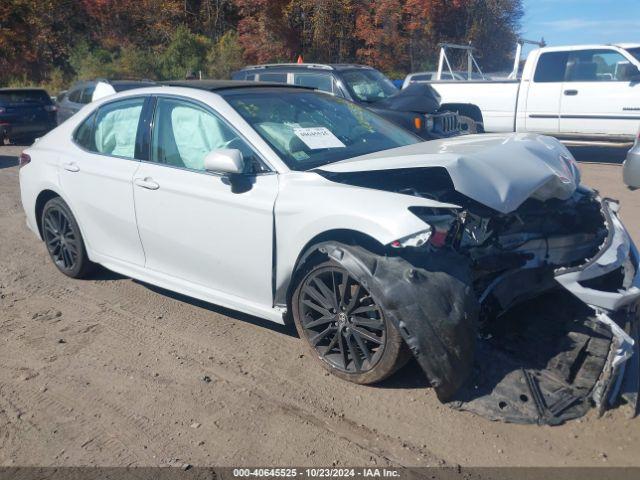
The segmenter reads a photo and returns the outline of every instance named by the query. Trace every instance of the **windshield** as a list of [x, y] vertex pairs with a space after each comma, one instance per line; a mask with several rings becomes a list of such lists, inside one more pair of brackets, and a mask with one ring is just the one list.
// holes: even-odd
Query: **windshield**
[[360, 70], [348, 70], [341, 73], [341, 77], [350, 93], [355, 99], [365, 102], [375, 102], [389, 97], [395, 94], [399, 91], [389, 79], [377, 70], [366, 69]]
[[42, 104], [50, 104], [51, 102], [49, 95], [43, 90], [7, 90], [3, 91], [0, 91], [0, 103], [7, 104], [37, 103]]
[[270, 91], [259, 93], [251, 93], [229, 94], [224, 97], [239, 113], [278, 154], [292, 170], [306, 170], [323, 165], [366, 154], [420, 142], [420, 138], [365, 109], [345, 100], [326, 94], [308, 91], [292, 92], [278, 91], [277, 96]]
[[626, 49], [636, 60], [640, 61], [640, 47], [636, 47], [634, 48], [630, 48]]

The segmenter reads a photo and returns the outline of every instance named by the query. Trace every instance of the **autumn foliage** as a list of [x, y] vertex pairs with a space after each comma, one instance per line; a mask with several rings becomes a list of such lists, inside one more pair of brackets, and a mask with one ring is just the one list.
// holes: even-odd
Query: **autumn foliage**
[[473, 43], [483, 66], [490, 70], [507, 66], [513, 50], [522, 13], [521, 0], [73, 0], [2, 0], [0, 4], [0, 84], [33, 82], [65, 82], [77, 77], [112, 76], [159, 78], [183, 76], [189, 71], [208, 76], [223, 76], [247, 63], [293, 61], [301, 54], [307, 62], [350, 62], [370, 64], [394, 75], [434, 67], [439, 42]]

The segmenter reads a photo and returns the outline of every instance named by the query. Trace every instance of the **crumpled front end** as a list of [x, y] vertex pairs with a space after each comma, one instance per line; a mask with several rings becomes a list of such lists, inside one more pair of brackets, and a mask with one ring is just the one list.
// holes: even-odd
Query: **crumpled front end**
[[491, 419], [522, 423], [556, 424], [582, 415], [594, 405], [602, 411], [622, 397], [635, 416], [638, 390], [638, 305], [640, 301], [640, 268], [638, 252], [617, 215], [617, 203], [599, 198], [595, 192], [579, 186], [570, 198], [545, 200], [529, 199], [510, 213], [501, 213], [469, 200], [459, 209], [411, 208], [430, 228], [390, 244], [384, 254], [370, 252], [362, 248], [332, 243], [323, 246], [325, 253], [350, 271], [370, 291], [402, 335], [442, 401], [454, 407], [477, 413]]
[[592, 308], [598, 321], [610, 329], [612, 336], [611, 346], [603, 372], [592, 393], [593, 402], [603, 411], [608, 405], [614, 405], [620, 393], [630, 407], [632, 415], [637, 414], [640, 377], [639, 329], [638, 308], [640, 304], [640, 257], [637, 249], [617, 214], [620, 205], [606, 198], [602, 203], [602, 211], [608, 230], [608, 235], [598, 254], [583, 264], [572, 268], [561, 268], [555, 271], [555, 280], [584, 303]]
[[[560, 218], [567, 224], [564, 231], [555, 225], [540, 237], [546, 248], [540, 249], [534, 238], [510, 250], [510, 256], [524, 255], [519, 266], [485, 276], [476, 269], [476, 280], [480, 281], [481, 322], [473, 371], [466, 383], [450, 400], [452, 406], [478, 413], [491, 419], [525, 423], [556, 424], [582, 415], [594, 405], [602, 412], [622, 399], [633, 417], [637, 412], [639, 369], [637, 308], [640, 298], [640, 269], [638, 252], [617, 215], [618, 205], [609, 199], [601, 200], [595, 193], [583, 189], [567, 202], [557, 203], [551, 211], [539, 205], [538, 211], [548, 216], [549, 224]], [[514, 233], [507, 227], [497, 236], [500, 247], [510, 244]], [[491, 248], [473, 247], [469, 251], [482, 263]], [[562, 214], [563, 205], [575, 209], [576, 224]], [[494, 267], [497, 260], [494, 256], [490, 262]]]

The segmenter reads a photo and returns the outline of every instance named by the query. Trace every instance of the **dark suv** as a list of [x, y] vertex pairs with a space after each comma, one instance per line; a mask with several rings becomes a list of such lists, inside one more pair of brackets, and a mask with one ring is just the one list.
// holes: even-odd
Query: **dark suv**
[[48, 94], [44, 89], [26, 88], [1, 88], [0, 93], [0, 145], [7, 139], [12, 142], [17, 143], [31, 144], [34, 139], [45, 134], [56, 126], [56, 107]]
[[454, 136], [462, 133], [459, 118], [456, 112], [441, 111], [439, 97], [433, 88], [426, 84], [415, 84], [404, 90], [399, 90], [389, 79], [376, 69], [365, 66], [349, 64], [301, 64], [270, 64], [246, 67], [232, 75], [233, 80], [246, 80], [287, 83], [315, 88], [352, 101], [366, 107], [393, 122], [417, 134], [426, 140]]

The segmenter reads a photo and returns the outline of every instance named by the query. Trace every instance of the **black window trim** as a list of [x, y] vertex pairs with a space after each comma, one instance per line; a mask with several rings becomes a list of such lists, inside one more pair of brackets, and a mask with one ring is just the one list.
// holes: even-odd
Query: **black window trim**
[[196, 99], [175, 94], [152, 94], [153, 100], [153, 108], [151, 112], [148, 133], [147, 159], [139, 161], [146, 163], [196, 173], [219, 177], [227, 177], [227, 174], [213, 172], [166, 164], [153, 161], [151, 154], [151, 148], [153, 132], [158, 99], [164, 98], [167, 99], [179, 100], [193, 105], [202, 109], [218, 118], [244, 141], [253, 151], [257, 158], [267, 170], [262, 172], [255, 172], [244, 174], [248, 176], [257, 176], [277, 174], [277, 170], [267, 161], [256, 146], [251, 142], [217, 111], [207, 104]]
[[[108, 101], [91, 110], [74, 129], [71, 136], [72, 143], [78, 148], [84, 152], [94, 155], [137, 162], [144, 161], [143, 159], [135, 158], [138, 151], [138, 135], [141, 135], [140, 129], [141, 121], [145, 113], [144, 109], [148, 102], [149, 95], [133, 95]], [[137, 129], [134, 152], [134, 158], [115, 155], [110, 155], [86, 149], [76, 141], [77, 132], [87, 119], [93, 116], [92, 134], [95, 134], [95, 123], [100, 109], [106, 106], [126, 101], [134, 100], [136, 99], [143, 99], [142, 111], [138, 123], [138, 129]]]

